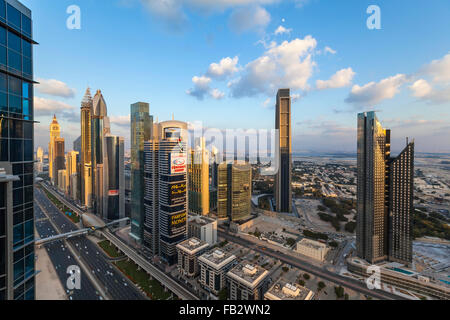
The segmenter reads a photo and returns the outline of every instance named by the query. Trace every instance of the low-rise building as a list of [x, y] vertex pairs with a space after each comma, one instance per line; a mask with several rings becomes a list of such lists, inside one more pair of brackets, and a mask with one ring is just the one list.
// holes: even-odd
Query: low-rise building
[[229, 299], [232, 300], [262, 300], [268, 288], [268, 280], [269, 272], [260, 266], [255, 265], [246, 260], [238, 264], [226, 274], [226, 285], [228, 289]]
[[197, 215], [189, 215], [188, 220], [188, 238], [196, 237], [210, 244], [211, 246], [217, 244], [217, 220], [208, 217]]
[[67, 192], [66, 191], [66, 184], [67, 186], [66, 177], [66, 170], [58, 170], [57, 175], [57, 186], [59, 191], [63, 193]]
[[[406, 268], [395, 267], [388, 263], [386, 264], [379, 264], [380, 270], [381, 283], [388, 284], [434, 298], [444, 300], [450, 300], [450, 288], [443, 283], [442, 285], [413, 271]], [[363, 278], [367, 278], [370, 274], [367, 269], [372, 265], [361, 259], [352, 257], [347, 259], [347, 267], [348, 271]]]
[[200, 284], [207, 290], [211, 292], [216, 295], [218, 295], [225, 285], [225, 281], [226, 273], [237, 263], [236, 256], [229, 252], [225, 252], [219, 249], [215, 249], [208, 252], [199, 257], [198, 261], [200, 266]]
[[314, 292], [306, 288], [294, 283], [289, 283], [286, 279], [280, 278], [264, 295], [265, 300], [312, 300], [314, 296]]
[[195, 277], [199, 273], [198, 258], [201, 255], [208, 249], [209, 245], [208, 243], [197, 238], [191, 238], [180, 243], [176, 246], [178, 254], [178, 269], [180, 273], [188, 277]]
[[297, 245], [296, 251], [301, 254], [306, 256], [320, 261], [323, 262], [327, 253], [330, 249], [326, 244], [316, 241], [304, 238], [298, 242]]

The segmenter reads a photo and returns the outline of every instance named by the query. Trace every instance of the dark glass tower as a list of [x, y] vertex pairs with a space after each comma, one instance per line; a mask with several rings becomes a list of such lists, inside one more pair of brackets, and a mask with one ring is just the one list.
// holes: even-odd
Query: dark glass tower
[[277, 94], [276, 109], [276, 119], [275, 128], [279, 133], [277, 144], [278, 170], [275, 179], [275, 190], [276, 212], [292, 212], [292, 198], [291, 175], [292, 163], [291, 140], [291, 104], [290, 89], [280, 89]]
[[131, 121], [131, 229], [130, 236], [138, 242], [142, 242], [144, 235], [144, 220], [145, 216], [144, 209], [144, 153], [144, 142], [151, 139], [153, 118], [149, 113], [149, 103], [138, 102], [131, 105], [130, 115]]
[[391, 158], [390, 149], [391, 132], [381, 126], [374, 112], [358, 113], [357, 160], [357, 213], [356, 246], [358, 256], [373, 264], [387, 260], [395, 261], [410, 264], [412, 260], [412, 224], [413, 196], [413, 177], [414, 143], [409, 144], [396, 158]]
[[413, 218], [414, 206], [413, 202], [414, 178], [414, 142], [407, 144], [406, 148], [395, 158], [391, 159], [390, 164], [390, 180], [389, 184], [390, 188], [389, 215], [389, 260], [411, 265], [412, 261], [412, 242]]
[[34, 134], [33, 125], [33, 88], [32, 47], [35, 43], [32, 39], [32, 28], [31, 11], [16, 0], [0, 0], [0, 300], [33, 300], [35, 296], [35, 265], [34, 242], [33, 169]]

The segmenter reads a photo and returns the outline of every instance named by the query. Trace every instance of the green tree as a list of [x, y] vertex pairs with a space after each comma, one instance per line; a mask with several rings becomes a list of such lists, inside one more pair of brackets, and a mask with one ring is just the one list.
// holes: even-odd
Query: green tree
[[228, 296], [228, 291], [226, 287], [222, 288], [219, 292], [219, 300], [227, 300]]
[[310, 275], [306, 273], [303, 275], [303, 277], [305, 280], [309, 280], [310, 279]]
[[323, 290], [326, 286], [324, 282], [320, 281], [318, 284], [318, 291], [319, 291]]
[[335, 292], [336, 296], [338, 299], [343, 297], [344, 295], [344, 288], [341, 286], [333, 288], [335, 289]]

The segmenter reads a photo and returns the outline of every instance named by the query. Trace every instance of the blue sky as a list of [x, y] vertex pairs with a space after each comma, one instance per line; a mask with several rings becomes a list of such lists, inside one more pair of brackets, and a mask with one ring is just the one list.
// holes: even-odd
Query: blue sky
[[[424, 152], [450, 152], [450, 2], [446, 0], [427, 2], [416, 0], [375, 1], [355, 0], [338, 1], [332, 0], [124, 0], [99, 1], [77, 0], [22, 0], [33, 12], [35, 40], [39, 43], [34, 52], [34, 73], [41, 83], [35, 90], [36, 117], [41, 123], [36, 126], [36, 146], [47, 146], [50, 117], [55, 111], [62, 125], [62, 136], [66, 138], [66, 151], [71, 149], [73, 139], [79, 135], [79, 106], [86, 87], [90, 86], [92, 91], [101, 89], [108, 105], [108, 112], [113, 124], [112, 131], [129, 139], [129, 104], [139, 101], [150, 102], [151, 113], [161, 121], [170, 119], [173, 112], [176, 119], [190, 122], [201, 121], [205, 127], [258, 129], [274, 127], [274, 108], [276, 87], [291, 87], [296, 98], [292, 109], [293, 151], [356, 151], [356, 114], [361, 111], [380, 110], [379, 117], [384, 126], [392, 129], [394, 152], [403, 147], [406, 136], [416, 138], [416, 150]], [[366, 25], [368, 5], [377, 4], [381, 10], [381, 30], [369, 30]], [[74, 4], [81, 8], [81, 30], [68, 30], [66, 8]]]

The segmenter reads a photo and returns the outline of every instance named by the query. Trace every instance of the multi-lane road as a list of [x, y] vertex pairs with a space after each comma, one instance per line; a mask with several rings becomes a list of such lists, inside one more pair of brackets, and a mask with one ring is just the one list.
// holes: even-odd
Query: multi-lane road
[[[69, 276], [67, 272], [68, 267], [74, 265], [78, 264], [74, 256], [69, 249], [63, 240], [45, 244], [44, 246], [54, 267], [58, 277], [65, 289], [66, 287], [66, 282]], [[103, 298], [95, 288], [89, 278], [85, 277], [81, 277], [81, 289], [77, 290], [66, 290], [68, 298], [72, 300], [98, 300]], [[37, 202], [35, 202], [35, 208], [36, 230], [41, 238], [45, 238], [56, 235], [58, 234], [49, 219], [41, 209], [41, 208]]]
[[268, 248], [259, 246], [251, 241], [247, 240], [220, 230], [218, 230], [218, 235], [228, 241], [236, 243], [265, 255], [278, 259], [283, 262], [298, 268], [326, 280], [337, 284], [368, 296], [384, 300], [404, 300], [401, 297], [381, 290], [370, 290], [362, 283], [356, 280], [340, 276], [325, 269], [309, 264], [306, 262]]
[[[107, 257], [98, 246], [84, 236], [77, 237], [66, 240], [75, 251], [81, 261], [83, 261], [88, 268], [92, 278], [97, 280], [106, 296], [115, 300], [142, 300], [147, 298], [128, 280], [124, 277], [122, 273], [112, 266]], [[39, 188], [36, 188], [35, 199], [44, 211], [48, 218], [52, 219], [53, 224], [57, 227], [57, 233], [67, 233], [78, 229], [67, 217], [65, 217], [58, 209], [45, 195]], [[53, 252], [49, 252], [50, 257]]]

